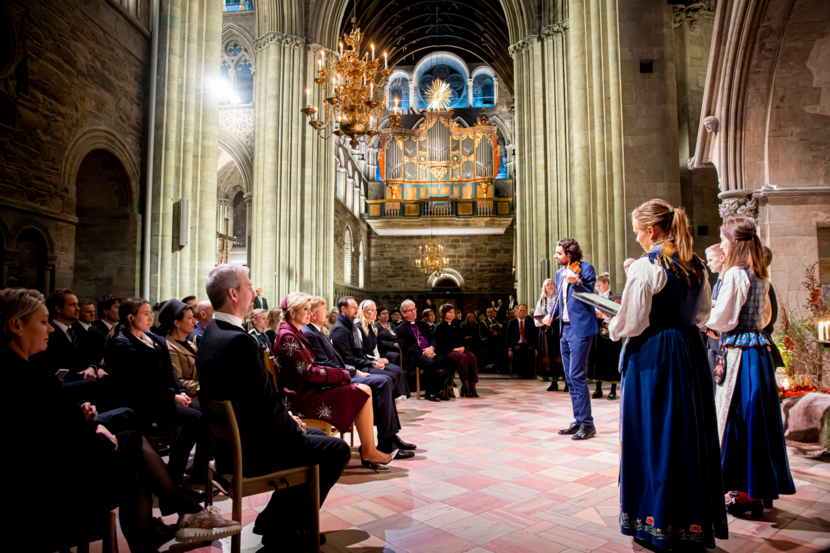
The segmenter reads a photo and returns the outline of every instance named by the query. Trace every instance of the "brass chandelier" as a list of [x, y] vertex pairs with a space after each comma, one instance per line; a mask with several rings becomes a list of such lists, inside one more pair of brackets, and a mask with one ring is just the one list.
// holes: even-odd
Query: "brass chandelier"
[[[301, 111], [310, 119], [309, 123], [321, 138], [328, 139], [332, 135], [349, 137], [351, 148], [357, 148], [359, 143], [358, 139], [363, 136], [371, 138], [378, 134], [378, 123], [387, 100], [385, 93], [382, 104], [373, 99], [375, 87], [384, 87], [393, 70], [388, 70], [388, 59], [384, 52], [384, 69], [379, 71], [380, 59], [375, 59], [374, 46], [370, 44], [371, 50], [371, 59], [368, 51], [360, 56], [360, 45], [363, 37], [352, 18], [352, 32], [343, 35], [346, 46], [345, 52], [341, 42], [339, 56], [333, 55], [327, 60], [324, 50], [318, 62], [318, 76], [313, 80], [319, 86], [319, 95], [325, 108], [324, 117], [317, 119], [318, 108], [311, 105], [311, 91], [307, 89], [307, 105]], [[375, 82], [377, 72], [381, 74], [380, 82]]]
[[436, 277], [440, 277], [445, 268], [448, 263], [448, 258], [442, 257], [443, 251], [443, 246], [436, 243], [435, 239], [431, 237], [429, 243], [425, 246], [419, 246], [419, 259], [415, 260], [416, 267], [423, 270], [425, 274], [431, 275], [434, 272]]

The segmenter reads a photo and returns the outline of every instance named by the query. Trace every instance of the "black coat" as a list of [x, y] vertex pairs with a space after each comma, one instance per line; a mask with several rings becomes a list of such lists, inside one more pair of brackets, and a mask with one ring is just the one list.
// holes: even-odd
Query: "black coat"
[[142, 342], [129, 331], [119, 333], [105, 349], [106, 368], [122, 399], [122, 404], [135, 410], [146, 425], [153, 423], [166, 424], [172, 423], [176, 415], [175, 395], [187, 392], [173, 371], [168, 347], [165, 338], [149, 332], [145, 333], [153, 342], [152, 348]]
[[[524, 321], [524, 337], [529, 346], [536, 347], [538, 335], [538, 331], [533, 318], [527, 315]], [[507, 323], [506, 340], [508, 347], [512, 348], [519, 342], [520, 338], [519, 319], [513, 319]]]
[[102, 336], [91, 324], [89, 329], [84, 329], [80, 323], [74, 323], [73, 329], [78, 337], [84, 360], [88, 365], [100, 366], [102, 362], [106, 334]]
[[347, 365], [331, 343], [327, 336], [310, 324], [302, 327], [302, 332], [312, 346], [315, 354], [315, 363], [320, 366], [339, 368], [343, 370], [349, 370], [351, 378], [357, 374], [354, 368]]
[[263, 297], [255, 296], [253, 301], [253, 305], [254, 309], [263, 309], [267, 311], [269, 310], [267, 300]]
[[[416, 356], [422, 355], [423, 349], [420, 345], [412, 325], [404, 320], [396, 329], [396, 333], [398, 337], [398, 343], [401, 349], [405, 359], [411, 359]], [[434, 335], [431, 332], [427, 324], [420, 320], [414, 321], [419, 333], [427, 338], [429, 345], [435, 348], [436, 344]]]
[[65, 382], [77, 381], [82, 378], [78, 373], [83, 371], [90, 365], [99, 365], [100, 358], [95, 362], [88, 347], [89, 341], [84, 338], [87, 332], [82, 330], [84, 334], [79, 333], [75, 327], [81, 325], [73, 325], [72, 329], [77, 337], [74, 345], [63, 331], [50, 320], [55, 332], [50, 334], [47, 349], [31, 357], [30, 362], [42, 372], [54, 375], [59, 369], [66, 369], [70, 371], [64, 378]]
[[390, 351], [397, 351], [395, 345], [398, 341], [396, 329], [395, 325], [390, 322], [391, 331], [386, 329], [377, 322], [373, 325], [376, 333], [378, 344], [378, 349], [382, 356], [384, 356]]
[[[219, 320], [214, 320], [208, 325], [196, 355], [196, 362], [200, 383], [200, 400], [232, 400], [240, 432], [243, 457], [243, 474], [250, 477], [266, 474], [273, 471], [273, 458], [284, 458], [286, 446], [300, 441], [302, 433], [279, 399], [271, 375], [265, 367], [259, 346], [241, 327]], [[228, 442], [217, 440], [214, 452], [217, 463], [222, 471], [231, 471], [232, 453]], [[204, 412], [210, 421], [211, 413], [203, 407]]]
[[443, 355], [447, 355], [453, 350], [460, 347], [466, 347], [465, 335], [462, 328], [459, 325], [442, 321], [436, 326], [435, 339], [436, 344], [435, 349], [436, 354]]
[[374, 324], [370, 325], [369, 324], [367, 329], [362, 323], [356, 322], [355, 325], [361, 333], [362, 339], [362, 351], [367, 356], [374, 356], [374, 352], [377, 347], [378, 353], [380, 353], [380, 345]]
[[354, 324], [342, 315], [338, 315], [337, 323], [333, 325], [330, 331], [330, 338], [335, 350], [339, 353], [345, 363], [353, 366], [357, 369], [366, 372], [374, 366], [374, 361], [366, 357], [362, 349], [356, 346], [353, 333]]

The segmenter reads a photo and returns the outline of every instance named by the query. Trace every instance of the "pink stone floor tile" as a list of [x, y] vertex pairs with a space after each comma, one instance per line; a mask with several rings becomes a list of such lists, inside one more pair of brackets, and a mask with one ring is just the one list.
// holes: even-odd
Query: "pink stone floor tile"
[[532, 517], [527, 513], [510, 510], [506, 507], [494, 509], [486, 512], [481, 515], [482, 517], [511, 526], [517, 529], [522, 529], [536, 524], [541, 521]]
[[500, 483], [499, 480], [478, 474], [465, 474], [445, 481], [448, 483], [453, 484], [474, 491]]
[[495, 553], [560, 553], [566, 549], [565, 546], [552, 542], [537, 535], [529, 534], [525, 532], [519, 531], [507, 535], [493, 541], [483, 544], [484, 548]]
[[502, 507], [510, 502], [477, 492], [470, 492], [468, 493], [442, 502], [447, 504], [474, 514], [480, 514], [495, 508]]
[[453, 535], [438, 529], [433, 529], [399, 541], [394, 544], [399, 546], [410, 553], [462, 553], [471, 550], [477, 546]]
[[512, 480], [510, 482], [543, 492], [545, 492], [568, 484], [569, 483], [546, 476], [536, 474], [532, 474]]
[[550, 468], [549, 465], [542, 464], [528, 460], [522, 459], [506, 464], [508, 466], [529, 472], [536, 473]]

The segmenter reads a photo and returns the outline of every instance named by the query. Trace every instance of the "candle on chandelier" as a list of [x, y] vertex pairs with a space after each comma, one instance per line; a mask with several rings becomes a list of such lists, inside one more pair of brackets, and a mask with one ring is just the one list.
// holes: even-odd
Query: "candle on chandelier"
[[374, 45], [372, 44], [371, 43], [372, 57], [372, 61], [376, 60], [375, 59]]
[[342, 59], [343, 53], [343, 43], [341, 42], [339, 44], [340, 52], [340, 56]]
[[384, 51], [385, 68], [386, 69], [388, 69], [388, 62], [387, 53], [385, 52]]
[[318, 61], [318, 70], [322, 70], [322, 68], [323, 60], [321, 59], [319, 60]]

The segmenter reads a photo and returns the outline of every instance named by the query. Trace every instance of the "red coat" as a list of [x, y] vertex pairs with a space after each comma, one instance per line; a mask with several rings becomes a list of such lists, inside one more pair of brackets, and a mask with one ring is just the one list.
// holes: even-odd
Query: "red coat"
[[304, 334], [289, 323], [282, 321], [274, 345], [279, 376], [279, 384], [285, 407], [298, 417], [325, 420], [339, 430], [346, 430], [350, 429], [357, 415], [370, 396], [361, 390], [357, 384], [352, 384], [348, 370], [322, 366], [315, 364], [315, 353]]

